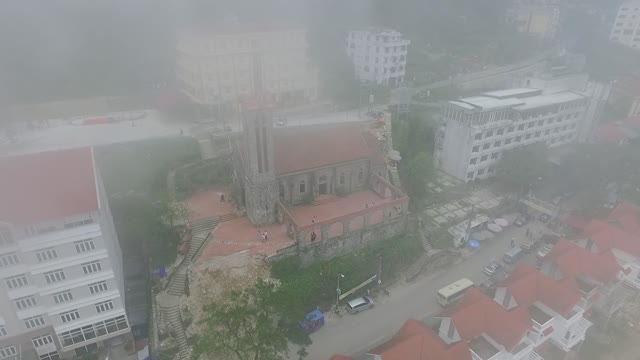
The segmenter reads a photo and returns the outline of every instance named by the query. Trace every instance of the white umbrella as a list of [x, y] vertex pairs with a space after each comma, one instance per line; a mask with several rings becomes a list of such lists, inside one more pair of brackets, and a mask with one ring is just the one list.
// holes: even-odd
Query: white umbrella
[[494, 221], [494, 223], [502, 227], [504, 227], [508, 226], [508, 221], [506, 219], [500, 218], [496, 218]]
[[503, 230], [502, 227], [494, 223], [491, 223], [487, 225], [487, 228], [491, 231], [495, 233], [501, 232]]

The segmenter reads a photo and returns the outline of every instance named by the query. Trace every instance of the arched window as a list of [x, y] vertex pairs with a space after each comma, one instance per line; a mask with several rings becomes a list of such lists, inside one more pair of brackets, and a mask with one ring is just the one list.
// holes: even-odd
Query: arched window
[[285, 195], [285, 188], [283, 183], [279, 183], [279, 197], [282, 199], [284, 199]]
[[362, 169], [360, 169], [358, 175], [358, 181], [361, 182], [363, 181], [364, 173]]
[[306, 184], [305, 180], [302, 180], [299, 184], [299, 192], [301, 193], [305, 193], [306, 191]]
[[345, 181], [345, 177], [344, 173], [341, 173], [339, 177], [339, 183], [340, 185], [344, 185]]

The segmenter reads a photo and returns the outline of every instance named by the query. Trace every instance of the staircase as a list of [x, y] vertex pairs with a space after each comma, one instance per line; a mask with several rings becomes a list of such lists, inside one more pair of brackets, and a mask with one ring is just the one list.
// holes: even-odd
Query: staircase
[[189, 360], [191, 357], [191, 349], [187, 342], [186, 335], [180, 312], [180, 299], [185, 293], [188, 277], [188, 269], [200, 250], [211, 234], [211, 232], [220, 222], [220, 217], [215, 217], [197, 220], [192, 223], [192, 238], [186, 255], [171, 277], [165, 294], [161, 294], [162, 300], [159, 307], [162, 315], [169, 323], [175, 334], [175, 338], [178, 346], [178, 360]]
[[319, 196], [314, 199], [313, 204], [315, 206], [321, 205], [338, 201], [340, 199], [338, 196], [325, 194]]
[[219, 217], [220, 221], [220, 222], [224, 222], [234, 220], [240, 217], [235, 213], [229, 213]]
[[160, 310], [163, 316], [170, 325], [173, 330], [175, 334], [175, 339], [179, 349], [178, 354], [180, 360], [185, 360], [190, 359], [191, 355], [191, 350], [189, 344], [188, 346], [186, 335], [183, 327], [181, 314], [179, 306], [170, 306], [168, 307], [160, 306]]
[[391, 184], [398, 188], [402, 188], [402, 184], [401, 184], [399, 176], [398, 171], [397, 169], [389, 169], [389, 177]]
[[404, 271], [404, 275], [406, 280], [408, 281], [412, 279], [420, 273], [424, 267], [428, 262], [430, 257], [434, 250], [431, 244], [428, 239], [431, 234], [429, 230], [424, 230], [420, 229], [419, 231], [424, 252], [417, 261]]
[[212, 230], [218, 225], [220, 221], [220, 217], [212, 217], [200, 219], [196, 220], [191, 223], [191, 231], [194, 236], [199, 233], [208, 233]]

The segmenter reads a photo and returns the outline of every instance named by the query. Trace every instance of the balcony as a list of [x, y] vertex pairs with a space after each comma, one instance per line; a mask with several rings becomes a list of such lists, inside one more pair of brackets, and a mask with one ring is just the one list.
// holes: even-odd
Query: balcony
[[565, 351], [569, 351], [576, 345], [585, 338], [586, 332], [593, 324], [589, 321], [582, 317], [579, 320], [569, 326], [569, 328], [565, 331], [555, 331], [551, 339], [553, 343]]

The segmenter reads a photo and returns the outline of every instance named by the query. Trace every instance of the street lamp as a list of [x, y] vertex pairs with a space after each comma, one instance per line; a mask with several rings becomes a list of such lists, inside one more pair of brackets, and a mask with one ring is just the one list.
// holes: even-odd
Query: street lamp
[[339, 275], [337, 279], [336, 296], [336, 311], [338, 311], [338, 306], [341, 293], [340, 284], [340, 278], [344, 278], [344, 275], [341, 273], [337, 274]]

